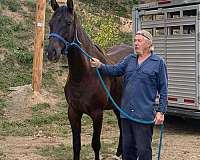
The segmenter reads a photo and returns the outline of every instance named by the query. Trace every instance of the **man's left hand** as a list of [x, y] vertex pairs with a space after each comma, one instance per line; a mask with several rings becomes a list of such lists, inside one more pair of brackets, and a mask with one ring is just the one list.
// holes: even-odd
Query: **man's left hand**
[[159, 125], [163, 124], [164, 120], [164, 114], [160, 113], [162, 112], [157, 112], [154, 120], [155, 121], [155, 125]]

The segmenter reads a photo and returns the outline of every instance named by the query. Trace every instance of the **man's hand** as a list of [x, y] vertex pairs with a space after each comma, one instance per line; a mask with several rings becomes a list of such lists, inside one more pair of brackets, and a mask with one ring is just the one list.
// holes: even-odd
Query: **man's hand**
[[92, 58], [90, 61], [91, 66], [93, 67], [100, 68], [100, 67], [102, 64], [99, 59], [96, 58]]
[[154, 120], [155, 121], [155, 125], [159, 125], [163, 124], [164, 120], [164, 114], [160, 113], [162, 112], [157, 112]]

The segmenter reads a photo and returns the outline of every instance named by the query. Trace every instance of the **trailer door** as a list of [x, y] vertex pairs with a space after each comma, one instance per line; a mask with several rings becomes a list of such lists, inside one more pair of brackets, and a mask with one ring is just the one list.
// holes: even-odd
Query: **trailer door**
[[137, 10], [135, 13], [135, 18], [137, 29], [145, 29], [152, 33], [153, 37], [153, 42], [155, 46], [155, 53], [158, 54], [164, 58], [167, 64], [169, 79], [169, 91], [168, 98], [169, 106], [192, 109], [200, 109], [199, 102], [199, 65], [199, 55], [200, 49], [199, 38], [200, 40], [199, 33], [200, 29], [199, 25], [200, 21], [198, 16], [199, 10], [199, 5], [191, 5], [189, 6], [173, 7], [142, 10]]

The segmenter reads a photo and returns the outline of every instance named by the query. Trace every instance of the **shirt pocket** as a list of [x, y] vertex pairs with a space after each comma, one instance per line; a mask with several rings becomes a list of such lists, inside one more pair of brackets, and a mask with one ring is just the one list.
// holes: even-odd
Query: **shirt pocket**
[[145, 68], [146, 69], [142, 69], [138, 76], [138, 77], [143, 84], [147, 84], [153, 86], [151, 87], [155, 87], [156, 83], [156, 73], [153, 69]]
[[140, 73], [140, 76], [138, 77], [143, 78], [148, 78], [155, 79], [156, 77], [155, 71], [154, 70], [146, 69], [142, 69]]

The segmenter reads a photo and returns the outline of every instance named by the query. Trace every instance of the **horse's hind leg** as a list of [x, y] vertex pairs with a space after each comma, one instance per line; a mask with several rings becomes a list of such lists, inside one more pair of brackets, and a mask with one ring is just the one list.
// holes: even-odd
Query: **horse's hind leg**
[[75, 111], [74, 110], [72, 107], [69, 107], [68, 110], [68, 116], [71, 126], [73, 137], [73, 160], [80, 160], [80, 156], [81, 142], [81, 123], [82, 113], [79, 113]]
[[118, 121], [118, 125], [120, 130], [120, 134], [119, 139], [118, 146], [117, 150], [116, 155], [117, 156], [119, 157], [122, 153], [122, 134], [121, 123], [120, 114], [118, 110], [116, 109], [114, 109], [114, 112], [116, 116]]
[[95, 160], [99, 160], [99, 152], [101, 147], [100, 136], [102, 127], [103, 115], [103, 111], [98, 111], [100, 112], [97, 112], [93, 114], [92, 115], [91, 117], [93, 121], [93, 134], [92, 143], [92, 147], [95, 153]]

